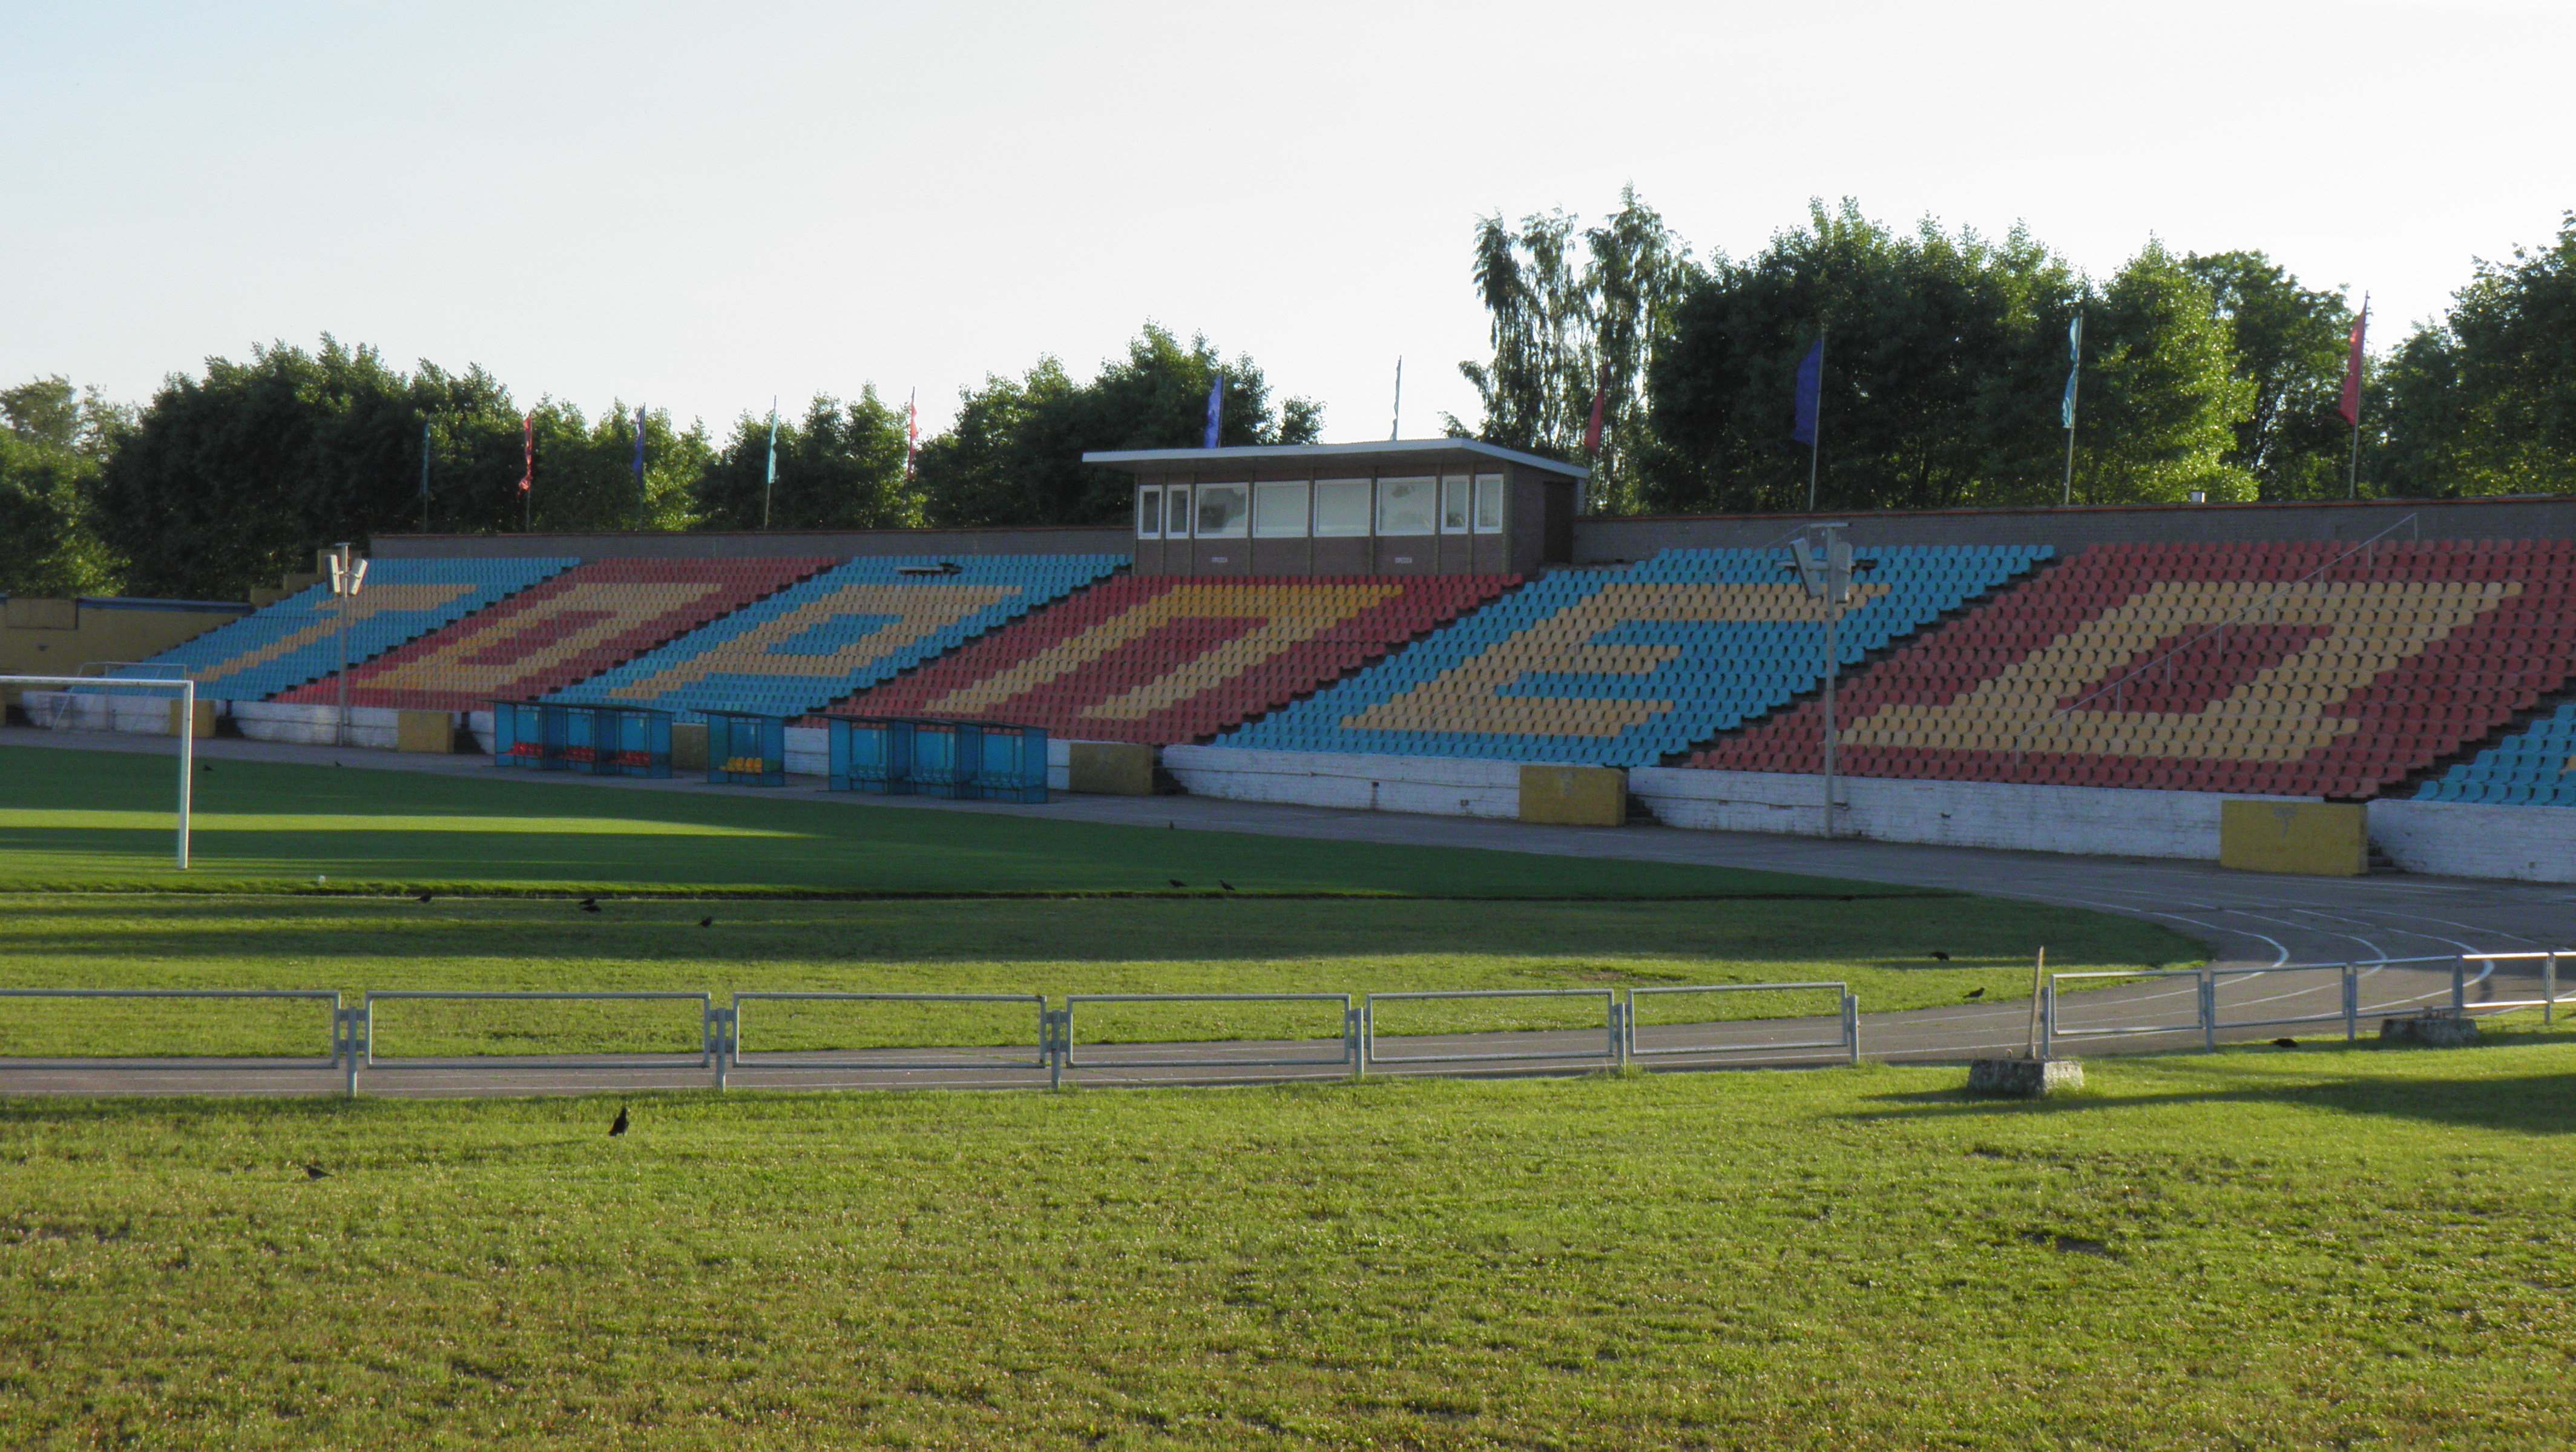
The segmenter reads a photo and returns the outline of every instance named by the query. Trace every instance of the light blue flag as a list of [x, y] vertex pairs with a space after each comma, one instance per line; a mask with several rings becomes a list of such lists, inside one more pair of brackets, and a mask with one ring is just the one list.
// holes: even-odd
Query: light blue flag
[[2071, 367], [2064, 389], [2061, 411], [2063, 428], [2071, 431], [2075, 426], [2078, 375], [2080, 371], [2083, 319], [2079, 310], [2070, 324], [2069, 341]]
[[1215, 375], [1208, 397], [1203, 444], [1204, 448], [1213, 449], [1219, 446], [1224, 385], [1222, 372]]
[[774, 485], [776, 474], [777, 409], [774, 402], [769, 424], [769, 433], [767, 455], [766, 483]]

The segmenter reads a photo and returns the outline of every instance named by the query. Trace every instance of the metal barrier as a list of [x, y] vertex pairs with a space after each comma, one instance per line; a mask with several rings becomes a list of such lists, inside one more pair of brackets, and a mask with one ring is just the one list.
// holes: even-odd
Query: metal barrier
[[[1481, 1062], [1599, 1060], [1612, 1065], [1620, 1062], [1623, 1042], [1621, 1006], [1615, 989], [1530, 989], [1522, 990], [1467, 990], [1370, 993], [1364, 997], [1360, 1026], [1360, 1069], [1375, 1065]], [[1386, 1056], [1376, 1050], [1376, 1008], [1380, 1002], [1451, 1000], [1526, 999], [1530, 998], [1594, 998], [1603, 1002], [1605, 1047], [1597, 1054], [1581, 1050], [1434, 1053]], [[1579, 1029], [1512, 1032], [1589, 1032]]]
[[0, 1057], [0, 1065], [16, 1068], [154, 1068], [274, 1070], [282, 1068], [337, 1068], [345, 1061], [344, 1013], [338, 990], [209, 990], [0, 988], [0, 999], [133, 1000], [305, 1000], [328, 1006], [330, 1017], [325, 1025], [331, 1046], [330, 1054], [317, 1058], [295, 1055], [246, 1057], [206, 1056], [177, 1059], [161, 1056], [135, 1058], [110, 1056]]
[[[2536, 961], [2542, 964], [2543, 992], [2537, 999], [2484, 999], [2474, 1006], [2481, 1010], [2543, 1007], [2545, 1024], [2554, 1024], [2558, 958], [2576, 955], [2576, 950], [2452, 954], [2323, 964], [2282, 964], [2260, 967], [2051, 973], [2042, 995], [2042, 1052], [2049, 1053], [2057, 1041], [2198, 1032], [2204, 1051], [2215, 1051], [2222, 1031], [2340, 1024], [2348, 1043], [2358, 1041], [2361, 1022], [2370, 1016], [2418, 1010], [2443, 997], [2454, 1014], [2470, 1012], [2469, 985], [2488, 981], [2497, 962]], [[2193, 1012], [2188, 1022], [2148, 1023], [2095, 1028], [2069, 1028], [2060, 1021], [2061, 982], [2097, 979], [2190, 979], [2193, 985]], [[2221, 985], [2236, 982], [2267, 983], [2287, 974], [2337, 974], [2336, 1004], [2330, 1009], [2261, 1017], [2228, 1018], [2221, 1004]], [[2388, 969], [2416, 968], [2437, 972], [2435, 965], [2447, 970], [2448, 986], [2411, 992], [2377, 1002], [2364, 1002], [2363, 981]], [[2467, 966], [2474, 962], [2489, 965], [2473, 975]], [[2122, 1001], [2103, 1000], [2107, 1007]]]
[[[782, 992], [737, 992], [732, 995], [728, 1057], [735, 1066], [790, 1068], [973, 1069], [1016, 1068], [1043, 1069], [1051, 1063], [1050, 1017], [1045, 995], [1024, 994], [786, 991]], [[1033, 1056], [1026, 1060], [985, 1055], [971, 1058], [935, 1059], [917, 1055], [954, 1052], [953, 1048], [856, 1050], [850, 1051], [755, 1051], [747, 1057], [740, 1047], [744, 1005], [755, 1002], [810, 1002], [1016, 1005], [1034, 1012], [1036, 1032]], [[871, 1054], [902, 1055], [906, 1057], [865, 1057]], [[830, 1057], [795, 1057], [800, 1052]]]
[[[1058, 1023], [1056, 1064], [1061, 1069], [1216, 1068], [1238, 1069], [1337, 1066], [1359, 1073], [1362, 1063], [1360, 1018], [1349, 993], [1247, 993], [1243, 994], [1100, 994], [1068, 995]], [[1339, 1051], [1330, 1057], [1259, 1057], [1248, 1055], [1196, 1058], [1172, 1057], [1097, 1059], [1087, 1063], [1074, 1060], [1073, 1013], [1078, 1005], [1211, 1003], [1307, 1002], [1339, 1004], [1342, 1014]], [[1170, 1051], [1174, 1053], [1205, 1052], [1185, 1045]]]
[[693, 1002], [699, 1006], [701, 1046], [695, 1058], [695, 1067], [717, 1069], [729, 1036], [728, 1010], [718, 1009], [710, 993], [702, 991], [637, 991], [633, 992], [390, 990], [367, 992], [359, 1010], [359, 1061], [370, 1070], [381, 1068], [412, 1069], [504, 1066], [514, 1069], [597, 1069], [609, 1067], [677, 1067], [692, 1057], [684, 1052], [605, 1053], [565, 1059], [540, 1055], [473, 1055], [445, 1058], [412, 1055], [389, 1064], [376, 1053], [375, 1008], [379, 1001], [542, 1002]]
[[[1685, 985], [1630, 987], [1620, 1020], [1623, 1037], [1621, 1058], [1632, 1061], [1644, 1058], [1753, 1052], [1772, 1053], [1830, 1050], [1841, 1052], [1849, 1063], [1859, 1062], [1858, 1001], [1843, 982], [1817, 982], [1737, 985]], [[1795, 991], [1829, 991], [1838, 995], [1839, 1033], [1835, 1039], [1798, 1041], [1641, 1047], [1638, 1040], [1638, 998], [1680, 994], [1709, 994]], [[1657, 1027], [1698, 1027], [1708, 1022], [1758, 1023], [1766, 1020], [1701, 1020]]]

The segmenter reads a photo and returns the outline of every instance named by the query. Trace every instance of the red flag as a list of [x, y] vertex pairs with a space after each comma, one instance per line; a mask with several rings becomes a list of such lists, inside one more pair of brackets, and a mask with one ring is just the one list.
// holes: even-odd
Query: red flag
[[2365, 336], [2368, 311], [2368, 295], [2365, 293], [2365, 302], [2350, 331], [2347, 371], [2343, 382], [2339, 412], [2349, 426], [2357, 428], [2360, 408]]
[[1596, 392], [1591, 407], [1585, 439], [1585, 447], [1587, 455], [1597, 454], [1602, 436], [1606, 398], [1607, 366], [1605, 362], [1601, 371], [1602, 376], [1596, 387]]
[[523, 477], [518, 486], [521, 492], [526, 493], [531, 489], [533, 470], [533, 415], [523, 416], [523, 444], [524, 466]]
[[906, 470], [907, 476], [912, 474], [918, 439], [917, 410], [917, 388], [907, 399], [907, 439]]

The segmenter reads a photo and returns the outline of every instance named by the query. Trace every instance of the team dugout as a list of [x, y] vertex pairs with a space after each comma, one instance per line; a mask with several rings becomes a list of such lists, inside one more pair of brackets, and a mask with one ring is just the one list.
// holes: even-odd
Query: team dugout
[[1442, 439], [1377, 443], [1090, 452], [1083, 460], [1135, 475], [1135, 572], [1145, 575], [1224, 575], [1537, 574], [1545, 565], [1571, 562], [1574, 520], [1586, 469], [1470, 440]]

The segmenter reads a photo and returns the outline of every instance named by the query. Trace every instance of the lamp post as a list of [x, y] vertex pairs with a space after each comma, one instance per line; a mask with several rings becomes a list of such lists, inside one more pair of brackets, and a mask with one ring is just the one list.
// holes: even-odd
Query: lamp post
[[335, 745], [349, 746], [348, 655], [347, 632], [349, 613], [355, 597], [362, 587], [368, 564], [365, 560], [352, 560], [350, 542], [339, 542], [329, 556], [330, 585], [335, 601], [339, 664], [337, 675], [337, 718], [335, 730]]
[[1796, 574], [1809, 597], [1825, 603], [1826, 640], [1822, 703], [1824, 721], [1823, 754], [1824, 793], [1822, 819], [1824, 837], [1835, 836], [1835, 790], [1837, 770], [1837, 731], [1835, 715], [1835, 693], [1839, 672], [1839, 621], [1853, 597], [1853, 575], [1875, 570], [1877, 560], [1855, 560], [1845, 532], [1849, 525], [1839, 522], [1810, 525], [1791, 543], [1792, 561], [1783, 568]]

